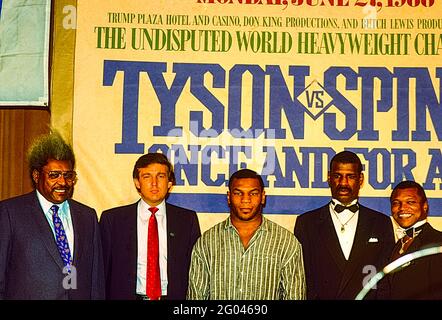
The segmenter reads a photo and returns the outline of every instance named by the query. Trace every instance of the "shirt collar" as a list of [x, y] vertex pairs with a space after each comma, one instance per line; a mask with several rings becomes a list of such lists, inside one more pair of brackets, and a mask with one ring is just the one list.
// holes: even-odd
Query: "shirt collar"
[[[268, 223], [266, 218], [262, 214], [262, 219], [261, 224], [258, 228], [257, 230], [268, 230]], [[231, 228], [236, 229], [234, 225], [233, 225], [231, 221], [230, 214], [229, 216], [224, 222], [224, 229], [226, 229]]]
[[[139, 206], [141, 219], [146, 221], [150, 218], [151, 212], [150, 214], [149, 208], [153, 206], [148, 204], [142, 199], [140, 199]], [[156, 206], [158, 209], [157, 213], [155, 215], [158, 217], [165, 216], [166, 212], [166, 206], [165, 201], [164, 199], [161, 203]]]
[[351, 203], [345, 205], [338, 200], [334, 198], [333, 197], [330, 203], [331, 208], [335, 208], [333, 207], [338, 204], [345, 206], [347, 206], [347, 207], [357, 203], [358, 201], [358, 199], [354, 199]]
[[420, 233], [421, 229], [420, 227], [426, 223], [427, 223], [427, 219], [424, 220], [421, 220], [415, 223], [414, 225], [407, 228], [402, 228], [402, 227], [398, 225], [398, 226], [395, 231], [396, 231], [397, 238], [400, 239], [404, 237], [407, 233], [406, 231], [412, 229], [412, 230], [416, 229], [420, 229], [416, 231], [413, 231], [413, 237], [417, 236]]
[[60, 206], [59, 207], [58, 215], [61, 216], [66, 215], [68, 211], [69, 205], [67, 200], [59, 204], [55, 204], [49, 201], [37, 190], [36, 191], [37, 197], [39, 202], [42, 209], [45, 214], [49, 212], [50, 212], [50, 208], [54, 205]]

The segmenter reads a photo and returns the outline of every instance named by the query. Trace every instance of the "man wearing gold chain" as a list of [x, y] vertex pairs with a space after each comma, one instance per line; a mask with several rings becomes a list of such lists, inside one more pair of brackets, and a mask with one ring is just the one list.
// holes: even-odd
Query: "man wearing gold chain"
[[[368, 272], [373, 275], [383, 267], [388, 259], [394, 244], [394, 235], [390, 217], [366, 207], [358, 203], [359, 191], [364, 182], [364, 176], [360, 159], [354, 152], [344, 151], [335, 155], [331, 160], [328, 175], [328, 183], [331, 191], [332, 199], [328, 204], [317, 209], [304, 213], [297, 218], [294, 232], [303, 247], [308, 299], [354, 299], [365, 283]], [[376, 292], [371, 292], [368, 297], [373, 298]]]

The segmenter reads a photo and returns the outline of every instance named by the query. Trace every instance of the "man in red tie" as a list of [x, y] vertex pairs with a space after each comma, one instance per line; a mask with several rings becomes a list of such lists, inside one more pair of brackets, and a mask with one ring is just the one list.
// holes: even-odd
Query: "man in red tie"
[[[415, 252], [427, 247], [442, 245], [442, 232], [435, 230], [427, 221], [429, 206], [425, 192], [421, 185], [413, 181], [403, 181], [396, 186], [393, 190], [390, 198], [391, 206], [391, 213], [393, 218], [399, 226], [397, 230], [398, 241], [392, 254], [391, 261], [395, 260], [404, 255]], [[378, 285], [380, 293], [378, 297], [382, 299], [413, 299], [411, 300], [423, 299], [427, 300], [434, 299], [442, 300], [442, 255], [438, 254], [417, 259], [388, 275]]]
[[140, 157], [135, 164], [133, 171], [133, 182], [141, 198], [137, 203], [111, 209], [103, 212], [100, 220], [105, 268], [106, 284], [106, 299], [144, 299], [148, 300], [169, 299], [185, 299], [188, 283], [188, 275], [191, 251], [195, 242], [200, 235], [200, 229], [196, 212], [166, 203], [166, 198], [175, 180], [172, 165], [164, 154], [158, 153], [149, 153]]

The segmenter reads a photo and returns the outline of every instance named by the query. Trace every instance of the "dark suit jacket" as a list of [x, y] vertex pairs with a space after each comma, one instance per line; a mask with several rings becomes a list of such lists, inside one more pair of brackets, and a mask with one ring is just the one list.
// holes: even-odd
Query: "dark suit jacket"
[[[30, 193], [0, 202], [0, 298], [7, 299], [104, 299], [104, 276], [101, 243], [96, 213], [93, 209], [73, 200], [68, 200], [71, 214], [74, 232], [74, 252], [73, 263], [76, 273], [70, 274], [77, 279], [77, 289], [63, 289], [63, 281], [68, 275], [63, 273], [63, 262], [58, 251], [52, 230], [40, 205], [35, 191]], [[75, 283], [66, 280], [70, 285]]]
[[[106, 299], [112, 299], [131, 300], [136, 298], [137, 257], [138, 253], [137, 232], [137, 203], [115, 208], [103, 212], [100, 221], [105, 268], [106, 286]], [[194, 244], [201, 234], [198, 219], [195, 212], [166, 203], [167, 231], [167, 273], [168, 277], [167, 300], [185, 299], [188, 285], [188, 274], [190, 263], [191, 251]]]
[[[379, 299], [411, 299], [415, 300], [422, 299], [428, 300], [435, 299], [442, 300], [442, 254], [437, 254], [416, 259], [405, 265], [397, 271], [386, 276], [380, 283], [381, 294]], [[442, 233], [432, 228], [430, 224], [426, 223], [423, 227], [421, 233], [415, 238], [408, 249], [403, 255], [411, 253], [427, 247], [442, 245]]]
[[[392, 225], [390, 218], [380, 213], [360, 205], [358, 222], [354, 240], [348, 262], [345, 258], [339, 243], [329, 210], [328, 204], [320, 208], [303, 214], [297, 217], [294, 233], [302, 245], [307, 287], [307, 299], [354, 299], [362, 288], [364, 279], [368, 275], [372, 276], [384, 266], [394, 245], [394, 237]], [[377, 271], [370, 270], [370, 265], [375, 266]]]

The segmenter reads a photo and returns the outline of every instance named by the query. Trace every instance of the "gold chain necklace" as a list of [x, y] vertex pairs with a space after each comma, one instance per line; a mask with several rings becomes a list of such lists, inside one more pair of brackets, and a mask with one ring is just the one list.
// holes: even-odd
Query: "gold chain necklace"
[[345, 226], [352, 220], [355, 215], [356, 215], [357, 211], [353, 213], [353, 215], [344, 223], [342, 223], [335, 211], [333, 208], [332, 210], [338, 221], [341, 225], [340, 231], [342, 232], [340, 233], [344, 233], [345, 231]]

